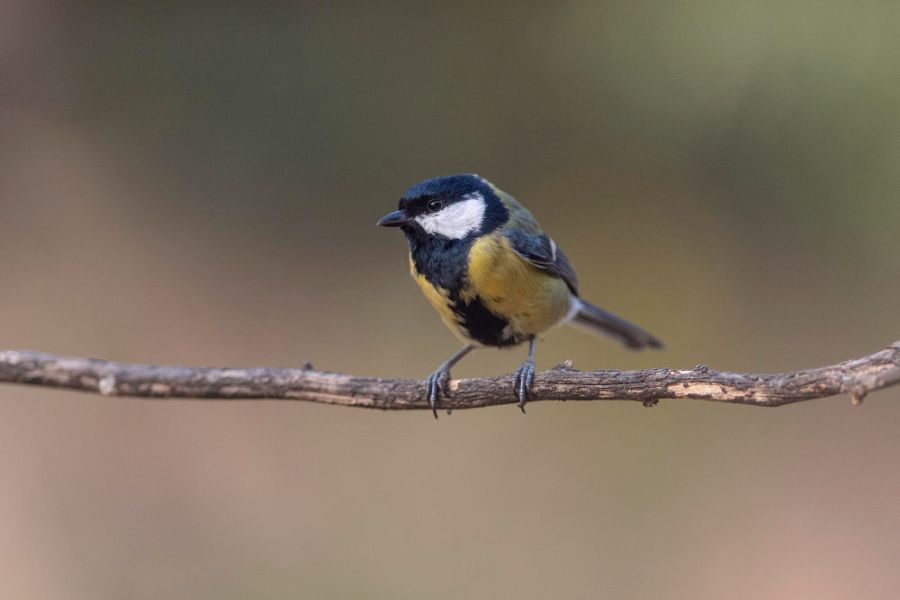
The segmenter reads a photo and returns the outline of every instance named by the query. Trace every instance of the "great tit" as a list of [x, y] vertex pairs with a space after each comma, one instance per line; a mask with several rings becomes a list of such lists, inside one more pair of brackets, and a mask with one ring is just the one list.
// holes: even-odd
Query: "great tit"
[[444, 362], [427, 379], [428, 398], [435, 417], [440, 396], [449, 396], [450, 368], [476, 347], [507, 347], [529, 342], [528, 358], [513, 374], [513, 391], [523, 412], [535, 375], [535, 337], [559, 324], [567, 323], [615, 338], [631, 349], [660, 348], [662, 343], [645, 330], [580, 299], [576, 274], [562, 249], [544, 233], [530, 212], [511, 196], [476, 174], [458, 174], [425, 180], [410, 187], [399, 200], [399, 209], [378, 220], [378, 226], [401, 228], [409, 245], [411, 275], [447, 325], [466, 345]]

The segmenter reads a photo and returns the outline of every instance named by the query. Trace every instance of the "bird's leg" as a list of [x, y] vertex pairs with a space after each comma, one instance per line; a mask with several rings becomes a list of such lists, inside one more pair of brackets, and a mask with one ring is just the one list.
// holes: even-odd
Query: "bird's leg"
[[524, 415], [525, 411], [525, 405], [532, 388], [535, 374], [535, 364], [534, 360], [536, 339], [533, 335], [529, 340], [529, 352], [528, 357], [516, 371], [513, 376], [513, 385], [514, 393], [519, 401], [519, 406]]
[[450, 369], [472, 350], [474, 349], [474, 345], [466, 345], [443, 363], [427, 378], [428, 398], [430, 404], [435, 418], [437, 418], [437, 402], [441, 395], [450, 396], [449, 391]]

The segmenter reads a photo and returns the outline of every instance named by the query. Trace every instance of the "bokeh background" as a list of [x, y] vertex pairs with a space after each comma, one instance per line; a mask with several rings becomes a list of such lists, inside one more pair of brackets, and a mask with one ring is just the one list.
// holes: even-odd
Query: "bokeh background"
[[[441, 174], [476, 170], [525, 202], [567, 251], [580, 272], [585, 296], [650, 328], [669, 344], [662, 353], [634, 354], [571, 330], [553, 331], [539, 347], [539, 368], [570, 358], [580, 368], [708, 365], [738, 371], [774, 371], [816, 366], [872, 352], [900, 338], [900, 6], [895, 2], [556, 2], [552, 3], [96, 2], [1, 0], [0, 16], [0, 345], [152, 363], [297, 366], [310, 359], [318, 368], [381, 376], [422, 377], [458, 345], [409, 281], [401, 235], [373, 226], [411, 182]], [[875, 394], [857, 409], [844, 397], [770, 410], [670, 400], [649, 411], [634, 403], [539, 403], [524, 417], [512, 406], [456, 413], [435, 422], [427, 412], [384, 413], [296, 403], [132, 401], [9, 386], [0, 389], [0, 596], [25, 599], [168, 598], [895, 598], [900, 584], [900, 389]], [[524, 356], [521, 351], [484, 351], [454, 371], [460, 377], [510, 372]]]

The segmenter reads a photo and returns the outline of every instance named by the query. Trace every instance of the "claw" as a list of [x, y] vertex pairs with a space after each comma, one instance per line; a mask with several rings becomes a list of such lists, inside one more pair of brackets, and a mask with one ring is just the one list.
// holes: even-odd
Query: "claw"
[[443, 393], [444, 396], [449, 396], [449, 384], [450, 374], [448, 370], [438, 370], [428, 376], [426, 381], [428, 389], [428, 398], [434, 417], [438, 419], [437, 410], [437, 403]]
[[[442, 394], [445, 398], [450, 396], [450, 369], [461, 359], [474, 349], [474, 345], [468, 344], [462, 348], [442, 364], [427, 378], [426, 382], [428, 398], [434, 417], [437, 418], [437, 404]], [[452, 407], [448, 407], [447, 411], [449, 416]]]
[[522, 364], [515, 372], [513, 376], [513, 391], [518, 400], [518, 404], [523, 414], [525, 414], [525, 405], [533, 385], [535, 374], [535, 368], [534, 361], [529, 359]]

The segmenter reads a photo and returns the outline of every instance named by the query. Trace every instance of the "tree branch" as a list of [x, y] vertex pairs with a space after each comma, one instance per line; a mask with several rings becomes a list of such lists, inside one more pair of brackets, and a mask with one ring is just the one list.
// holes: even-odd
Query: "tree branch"
[[[312, 369], [260, 368], [245, 369], [139, 365], [26, 351], [0, 351], [0, 383], [13, 383], [60, 388], [124, 397], [164, 398], [301, 400], [330, 404], [394, 410], [429, 409], [424, 381], [359, 377]], [[578, 371], [564, 364], [535, 376], [532, 400], [634, 400], [651, 406], [661, 399], [684, 398], [771, 407], [841, 394], [850, 394], [856, 404], [873, 391], [900, 383], [900, 340], [885, 349], [867, 356], [826, 367], [776, 374], [746, 374], [714, 371], [702, 365], [686, 371], [661, 368], [632, 371]], [[461, 409], [515, 403], [510, 376], [451, 381], [452, 398], [441, 403], [443, 408]]]

